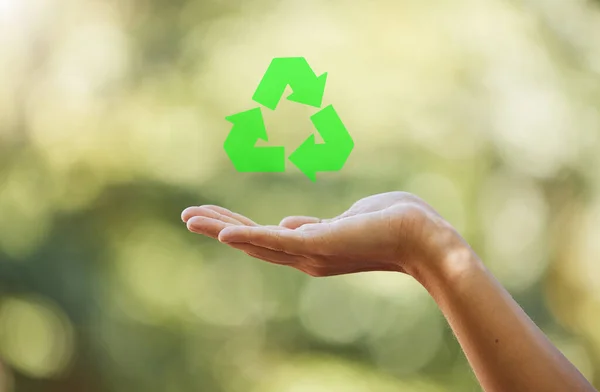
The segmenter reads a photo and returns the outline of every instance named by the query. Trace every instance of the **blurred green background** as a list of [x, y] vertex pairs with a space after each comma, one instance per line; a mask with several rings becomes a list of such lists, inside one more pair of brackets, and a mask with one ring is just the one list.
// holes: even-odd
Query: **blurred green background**
[[[600, 2], [577, 0], [445, 0], [432, 2], [417, 0], [258, 0], [0, 0], [0, 391], [293, 392], [480, 391], [452, 333], [426, 291], [405, 275], [374, 272], [320, 280], [256, 260], [187, 231], [179, 213], [188, 205], [219, 204], [266, 224], [277, 224], [283, 216], [303, 214], [325, 217], [337, 215], [363, 196], [402, 189], [423, 197], [455, 225], [538, 325], [596, 386], [600, 386], [600, 11]], [[222, 148], [231, 126], [224, 117], [257, 106], [250, 99], [272, 57], [305, 56], [317, 74], [329, 72], [324, 104], [333, 104], [355, 140], [355, 148], [342, 172], [320, 174], [314, 184], [289, 162], [286, 174], [237, 174]], [[314, 131], [308, 117], [317, 110], [283, 101], [276, 112], [264, 111], [271, 145], [297, 146]]]

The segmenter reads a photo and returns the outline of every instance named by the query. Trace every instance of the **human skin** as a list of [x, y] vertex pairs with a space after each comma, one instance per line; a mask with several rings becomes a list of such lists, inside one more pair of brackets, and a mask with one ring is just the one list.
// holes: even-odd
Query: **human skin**
[[294, 268], [315, 277], [321, 277], [370, 271], [385, 271], [406, 273], [417, 280], [431, 295], [448, 321], [481, 385], [486, 392], [591, 392], [596, 390], [547, 338], [488, 270], [463, 238], [429, 205], [414, 195], [403, 192], [390, 192], [367, 197], [360, 200], [344, 213], [332, 219], [298, 216], [286, 217], [278, 226], [264, 226], [222, 207], [209, 205], [189, 208], [183, 211], [182, 218], [190, 231], [217, 239], [221, 242], [261, 260]]

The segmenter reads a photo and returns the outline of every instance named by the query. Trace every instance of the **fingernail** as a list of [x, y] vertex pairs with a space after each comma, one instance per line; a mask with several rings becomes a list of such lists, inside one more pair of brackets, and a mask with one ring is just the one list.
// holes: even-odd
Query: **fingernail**
[[191, 217], [186, 223], [187, 228], [190, 230], [192, 230], [193, 226], [195, 226], [195, 223], [201, 219], [201, 217]]
[[226, 243], [231, 242], [232, 236], [232, 232], [236, 232], [234, 227], [226, 227], [219, 233], [218, 240], [223, 243]]
[[181, 214], [181, 219], [183, 222], [187, 222], [186, 217], [186, 213], [189, 209], [189, 207], [185, 209], [184, 209]]
[[227, 229], [224, 229], [219, 233], [218, 240], [223, 243], [225, 243], [229, 242], [229, 239], [230, 237], [225, 230]]

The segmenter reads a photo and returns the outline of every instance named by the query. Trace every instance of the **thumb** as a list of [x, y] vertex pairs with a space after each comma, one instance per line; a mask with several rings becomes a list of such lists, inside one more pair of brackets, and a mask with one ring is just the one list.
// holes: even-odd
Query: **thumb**
[[318, 218], [314, 217], [302, 216], [290, 216], [285, 218], [280, 222], [280, 226], [282, 226], [291, 229], [296, 229], [306, 224], [313, 224], [322, 222], [322, 220]]

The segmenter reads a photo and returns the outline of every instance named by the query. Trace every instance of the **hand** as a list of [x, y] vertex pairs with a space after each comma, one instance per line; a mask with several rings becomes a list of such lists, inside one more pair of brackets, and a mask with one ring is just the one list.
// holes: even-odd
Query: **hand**
[[189, 207], [182, 214], [182, 218], [190, 231], [214, 238], [253, 257], [273, 263], [290, 266], [313, 276], [329, 276], [369, 271], [398, 271], [411, 274], [424, 265], [431, 266], [443, 260], [449, 249], [455, 249], [455, 245], [466, 245], [452, 227], [428, 205], [416, 196], [403, 192], [391, 192], [372, 196], [359, 200], [344, 213], [332, 219], [323, 219], [301, 216], [293, 216], [283, 219], [279, 226], [262, 226], [248, 218], [218, 206]]
[[[181, 214], [190, 231], [209, 236], [252, 256], [269, 262], [291, 266], [312, 276], [327, 276], [377, 270], [406, 272], [418, 280], [429, 292], [450, 324], [484, 390], [489, 391], [596, 391], [577, 370], [552, 344], [527, 316], [506, 290], [497, 282], [456, 231], [427, 204], [415, 196], [401, 192], [391, 192], [368, 197], [359, 201], [340, 216], [330, 219], [295, 216], [286, 218], [277, 226], [262, 226], [243, 216], [218, 206], [190, 207]], [[543, 377], [530, 377], [540, 373]]]

